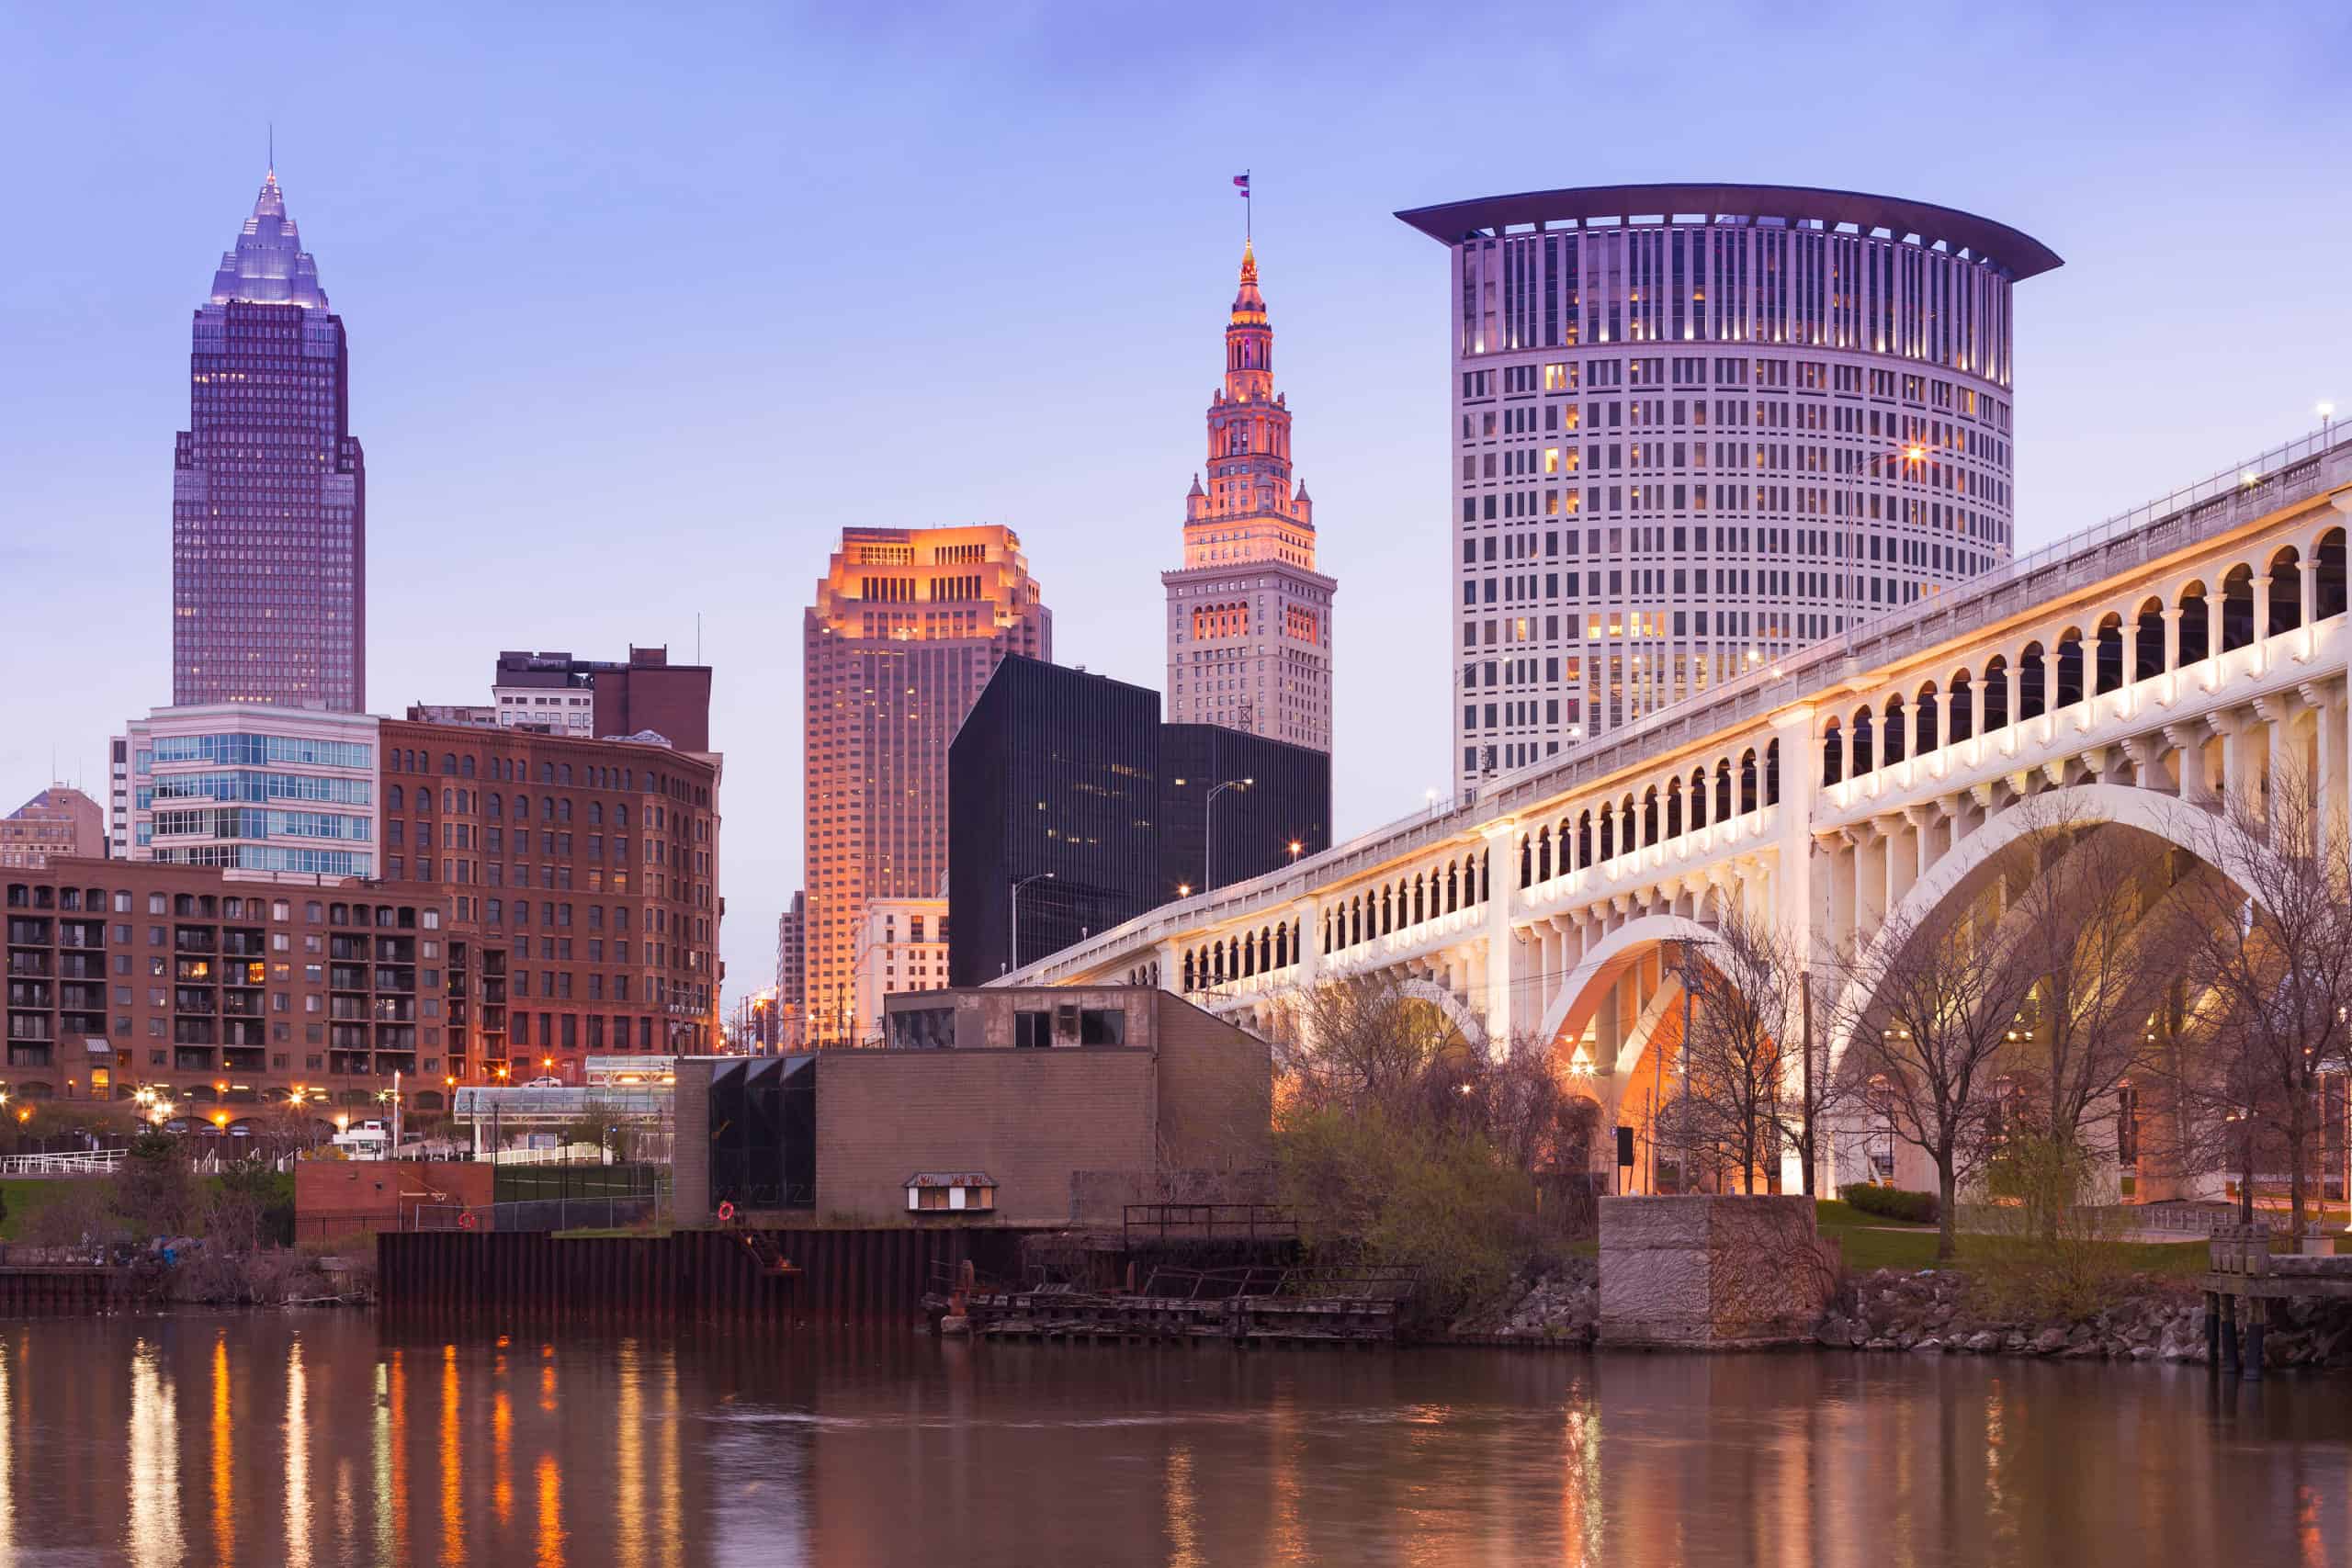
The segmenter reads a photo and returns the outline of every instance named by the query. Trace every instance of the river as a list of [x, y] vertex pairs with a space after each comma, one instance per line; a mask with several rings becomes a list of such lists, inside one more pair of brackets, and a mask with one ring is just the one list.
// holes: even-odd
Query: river
[[0, 1323], [0, 1563], [539, 1564], [1006, 1564], [1584, 1563], [1659, 1568], [1679, 1564], [2340, 1564], [2352, 1560], [2352, 1404], [2343, 1382], [2216, 1383], [2200, 1370], [1894, 1355], [1600, 1356], [1489, 1351], [1291, 1352], [943, 1344], [899, 1335], [761, 1340], [718, 1327], [671, 1337], [390, 1337], [364, 1314], [319, 1312]]

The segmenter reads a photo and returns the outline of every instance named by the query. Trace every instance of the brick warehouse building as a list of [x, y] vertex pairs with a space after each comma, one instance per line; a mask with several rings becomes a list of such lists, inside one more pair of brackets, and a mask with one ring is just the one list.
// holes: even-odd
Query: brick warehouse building
[[580, 1083], [586, 1055], [639, 1052], [673, 1055], [716, 1049], [718, 1038], [718, 758], [648, 741], [586, 739], [526, 730], [387, 719], [381, 722], [382, 867], [387, 886], [418, 889], [447, 906], [451, 937], [443, 1075], [463, 1082], [551, 1076]]
[[[6, 926], [7, 1091], [21, 1100], [126, 1098], [139, 1086], [163, 1087], [175, 1103], [221, 1107], [233, 1119], [299, 1087], [330, 1104], [363, 1106], [400, 1071], [410, 1084], [427, 1085], [447, 1071], [448, 1031], [444, 991], [456, 944], [447, 907], [433, 891], [119, 860], [58, 858], [44, 868], [0, 874]], [[419, 1111], [441, 1109], [441, 1093], [422, 1086], [408, 1100]]]

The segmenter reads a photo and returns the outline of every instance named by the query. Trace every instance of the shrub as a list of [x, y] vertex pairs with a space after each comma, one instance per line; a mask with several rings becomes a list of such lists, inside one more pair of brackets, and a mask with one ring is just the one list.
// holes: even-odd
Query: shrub
[[1369, 1108], [1355, 1113], [1324, 1109], [1301, 1115], [1277, 1135], [1277, 1155], [1284, 1200], [1297, 1213], [1306, 1251], [1315, 1261], [1408, 1267], [1417, 1276], [1415, 1308], [1430, 1317], [1450, 1317], [1466, 1302], [1500, 1290], [1525, 1252], [1535, 1205], [1532, 1181], [1502, 1160], [1481, 1135], [1402, 1120]]
[[1868, 1184], [1856, 1184], [1840, 1189], [1839, 1198], [1853, 1209], [1868, 1214], [1905, 1224], [1934, 1224], [1939, 1223], [1939, 1203], [1936, 1193]]
[[2023, 1133], [2012, 1137], [1982, 1177], [1978, 1202], [1966, 1210], [1970, 1228], [1961, 1238], [1960, 1259], [1969, 1274], [1973, 1304], [1990, 1315], [2016, 1321], [2079, 1321], [2089, 1317], [2117, 1298], [2128, 1272], [2120, 1242], [2122, 1233], [2120, 1216], [2088, 1201], [2097, 1190], [2098, 1162], [2081, 1145], [2061, 1138]]

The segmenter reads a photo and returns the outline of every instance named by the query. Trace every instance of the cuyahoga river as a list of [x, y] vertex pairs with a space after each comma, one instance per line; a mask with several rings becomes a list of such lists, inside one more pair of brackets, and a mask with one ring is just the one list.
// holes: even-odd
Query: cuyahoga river
[[1498, 1351], [1294, 1352], [972, 1345], [895, 1336], [759, 1339], [719, 1328], [663, 1337], [418, 1337], [383, 1334], [365, 1314], [320, 1313], [0, 1323], [0, 1563], [585, 1564], [2340, 1564], [2352, 1560], [2352, 1384], [2321, 1380], [2218, 1384], [2199, 1370], [1901, 1356], [1597, 1357]]

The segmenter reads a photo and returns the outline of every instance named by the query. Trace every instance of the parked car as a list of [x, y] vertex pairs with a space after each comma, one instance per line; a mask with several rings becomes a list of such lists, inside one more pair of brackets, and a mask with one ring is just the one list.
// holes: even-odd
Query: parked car
[[540, 1077], [529, 1080], [525, 1087], [532, 1089], [552, 1089], [564, 1087], [563, 1080], [555, 1077]]

